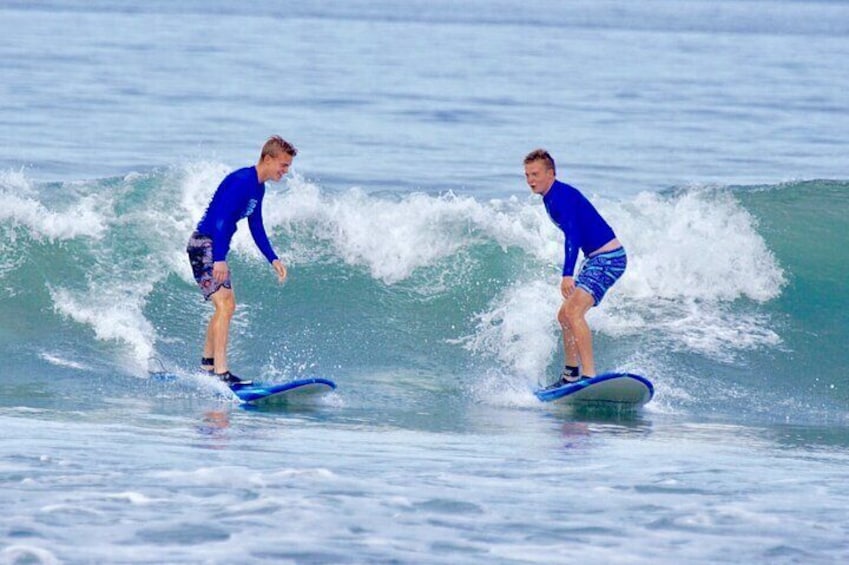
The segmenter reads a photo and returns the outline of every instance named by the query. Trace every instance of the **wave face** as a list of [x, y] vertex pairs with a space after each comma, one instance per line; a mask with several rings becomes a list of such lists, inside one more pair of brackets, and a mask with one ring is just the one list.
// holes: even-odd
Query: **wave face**
[[[282, 288], [255, 248], [244, 225], [237, 231], [230, 260], [239, 304], [232, 332], [231, 365], [254, 378], [277, 379], [315, 373], [332, 376], [351, 389], [387, 375], [404, 386], [460, 393], [472, 401], [527, 404], [532, 384], [552, 378], [561, 361], [555, 320], [562, 238], [534, 196], [484, 200], [456, 194], [333, 192], [296, 175], [284, 185], [270, 185], [264, 206], [266, 226], [276, 249], [290, 269], [290, 279]], [[660, 193], [641, 193], [624, 202], [593, 197], [629, 251], [629, 270], [591, 317], [599, 367], [645, 373], [658, 385], [657, 409], [705, 414], [744, 410], [770, 417], [786, 414], [840, 417], [849, 395], [845, 381], [847, 330], [847, 256], [829, 234], [846, 233], [849, 183], [812, 181], [759, 187], [695, 187]], [[189, 372], [195, 364], [209, 311], [195, 287], [183, 248], [213, 189], [229, 169], [220, 163], [194, 162], [181, 167], [90, 181], [39, 184], [14, 171], [0, 175], [0, 279], [3, 285], [3, 350], [21, 380], [37, 376], [50, 383], [87, 374], [107, 386], [123, 377], [144, 377], [150, 357], [160, 357]]]

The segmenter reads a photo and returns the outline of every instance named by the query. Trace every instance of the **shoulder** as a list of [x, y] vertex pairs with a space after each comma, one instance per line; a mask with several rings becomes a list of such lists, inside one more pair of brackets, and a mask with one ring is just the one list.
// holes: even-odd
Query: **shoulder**
[[559, 187], [559, 190], [564, 193], [573, 194], [580, 194], [580, 191], [575, 187], [567, 183], [557, 180], [556, 179], [554, 185]]
[[570, 202], [574, 205], [581, 205], [584, 203], [589, 203], [588, 198], [577, 188], [569, 184], [557, 181], [561, 187], [559, 193], [561, 194], [561, 198]]
[[575, 195], [580, 194], [578, 190], [572, 186], [556, 179], [546, 195], [546, 199], [559, 201], [573, 199]]
[[257, 184], [257, 175], [255, 167], [243, 167], [245, 168], [238, 169], [229, 174], [228, 178], [242, 182], [249, 182], [253, 184]]
[[247, 167], [238, 169], [228, 174], [222, 182], [222, 187], [239, 188], [252, 187], [256, 185], [258, 181], [255, 169], [252, 167]]

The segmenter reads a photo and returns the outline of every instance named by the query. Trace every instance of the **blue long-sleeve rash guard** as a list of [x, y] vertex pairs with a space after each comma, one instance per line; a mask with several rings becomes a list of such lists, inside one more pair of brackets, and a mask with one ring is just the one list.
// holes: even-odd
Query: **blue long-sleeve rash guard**
[[247, 216], [249, 228], [256, 245], [269, 262], [278, 259], [265, 232], [262, 216], [262, 203], [265, 192], [265, 184], [259, 182], [256, 167], [247, 167], [232, 172], [221, 182], [197, 227], [197, 231], [211, 237], [213, 244], [213, 261], [225, 261], [230, 247], [231, 240], [237, 228], [237, 222]]
[[543, 201], [546, 209], [553, 222], [565, 233], [565, 255], [562, 273], [564, 277], [573, 276], [579, 249], [587, 256], [616, 237], [612, 229], [589, 201], [576, 188], [556, 180], [544, 196]]

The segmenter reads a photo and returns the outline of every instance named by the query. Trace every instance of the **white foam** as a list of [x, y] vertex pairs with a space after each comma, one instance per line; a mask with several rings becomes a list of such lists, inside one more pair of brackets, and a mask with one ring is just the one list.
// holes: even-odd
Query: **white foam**
[[559, 286], [541, 281], [535, 281], [528, 283], [516, 283], [494, 302], [491, 309], [478, 315], [476, 332], [460, 340], [468, 350], [476, 353], [493, 355], [501, 365], [529, 379], [535, 379], [543, 374], [559, 341], [555, 331], [557, 326], [555, 318], [556, 311], [560, 303]]
[[[287, 182], [287, 191], [270, 191], [264, 212], [267, 225], [293, 234], [299, 224], [329, 245], [349, 264], [366, 266], [374, 277], [391, 284], [409, 278], [417, 268], [433, 266], [439, 261], [486, 239], [507, 248], [515, 247], [548, 264], [559, 266], [562, 261], [562, 235], [548, 218], [539, 198], [509, 198], [481, 202], [469, 197], [452, 194], [432, 195], [413, 193], [394, 198], [376, 197], [356, 188], [337, 194], [325, 194], [315, 185], [296, 175]], [[777, 296], [785, 281], [783, 272], [757, 232], [755, 219], [726, 191], [695, 188], [672, 196], [644, 192], [628, 203], [594, 199], [629, 251], [629, 271], [618, 286], [631, 298], [693, 298], [701, 300], [732, 300], [742, 297], [764, 302]]]
[[[65, 240], [81, 237], [100, 238], [106, 231], [111, 210], [111, 202], [107, 196], [100, 194], [83, 195], [71, 204], [61, 208], [51, 209], [41, 202], [33, 185], [22, 172], [0, 172], [0, 222], [11, 222], [11, 224], [25, 227], [34, 239]], [[62, 190], [67, 190], [68, 186], [63, 186]]]
[[109, 284], [109, 281], [92, 282], [92, 286], [85, 291], [77, 292], [59, 287], [49, 289], [55, 310], [75, 321], [90, 326], [98, 339], [116, 341], [129, 346], [132, 354], [128, 368], [135, 370], [146, 366], [148, 360], [154, 353], [155, 330], [143, 314], [144, 298], [152, 287], [151, 283], [134, 283], [144, 288], [135, 289], [117, 288]]
[[534, 381], [541, 373], [517, 379], [514, 374], [500, 370], [490, 369], [470, 384], [470, 393], [472, 397], [491, 406], [498, 406], [512, 408], [540, 407], [540, 402], [532, 392], [540, 383]]
[[[190, 267], [185, 254], [185, 244], [189, 235], [201, 217], [213, 193], [230, 169], [225, 164], [202, 161], [189, 163], [177, 168], [145, 174], [131, 173], [125, 176], [122, 185], [113, 190], [119, 197], [127, 195], [135, 200], [139, 194], [144, 200], [123, 209], [120, 216], [106, 223], [112, 212], [97, 217], [104, 222], [94, 233], [109, 229], [116, 237], [91, 246], [90, 253], [96, 258], [85, 288], [68, 288], [59, 280], [49, 285], [50, 294], [56, 311], [79, 323], [90, 326], [99, 340], [116, 342], [127, 347], [129, 372], [143, 373], [149, 359], [155, 352], [155, 344], [159, 338], [152, 324], [145, 318], [144, 311], [148, 297], [158, 283], [171, 273], [175, 273], [189, 284], [194, 284]], [[71, 208], [88, 210], [95, 201], [82, 195]], [[41, 213], [40, 204], [32, 198], [33, 219]], [[242, 252], [254, 246], [239, 239]], [[78, 217], [68, 218], [69, 225], [79, 221]], [[249, 237], [248, 230], [242, 230], [241, 236]], [[129, 248], [124, 247], [126, 241], [132, 242]], [[236, 315], [245, 316], [244, 308]], [[146, 254], [140, 255], [138, 249], [144, 249]], [[79, 211], [69, 215], [81, 216]]]
[[[652, 335], [653, 342], [730, 361], [738, 351], [781, 344], [781, 338], [771, 327], [773, 321], [765, 314], [736, 304], [740, 298], [762, 303], [778, 296], [785, 282], [784, 273], [756, 229], [756, 220], [727, 192], [705, 189], [671, 195], [640, 194], [630, 203], [598, 202], [599, 209], [614, 227], [629, 256], [628, 271], [605, 298], [602, 306], [591, 310], [587, 317], [592, 329], [615, 337]], [[495, 359], [520, 375], [541, 375], [560, 347], [554, 315], [559, 304], [558, 279], [532, 273], [529, 280], [514, 283], [493, 299], [488, 309], [477, 315], [477, 332], [461, 340], [469, 350]], [[521, 202], [513, 201], [514, 215], [524, 219], [510, 228], [520, 235], [503, 238], [519, 245], [534, 245], [541, 239], [556, 242], [553, 248], [548, 244], [525, 250], [545, 260], [555, 271], [562, 259], [562, 236], [539, 224], [552, 224], [545, 215], [529, 212]], [[538, 201], [530, 206], [543, 207]]]
[[[389, 284], [407, 280], [419, 269], [433, 266], [445, 258], [454, 256], [489, 237], [504, 247], [519, 246], [537, 256], [541, 250], [554, 254], [557, 246], [550, 238], [540, 240], [540, 229], [553, 236], [552, 228], [543, 223], [538, 209], [518, 206], [517, 200], [480, 202], [471, 197], [448, 193], [437, 195], [414, 193], [395, 198], [376, 197], [356, 188], [337, 194], [323, 194], [316, 185], [295, 175], [288, 182], [288, 191], [269, 194], [264, 211], [267, 225], [290, 233], [308, 231], [329, 247], [335, 255], [350, 265], [366, 267], [373, 277]], [[315, 258], [317, 250], [301, 248], [289, 251], [296, 254], [295, 260], [309, 261]]]
[[125, 501], [134, 505], [147, 505], [156, 501], [154, 499], [142, 493], [130, 491], [117, 493], [105, 494], [106, 498], [121, 501]]
[[[58, 187], [48, 186], [37, 190], [24, 173], [0, 173], [0, 222], [13, 227], [23, 227], [29, 236], [38, 240], [59, 241], [83, 237], [91, 240], [87, 251], [99, 259], [96, 266], [88, 273], [89, 289], [82, 291], [72, 291], [59, 286], [63, 280], [63, 273], [54, 269], [48, 280], [52, 298], [57, 311], [75, 320], [92, 326], [97, 336], [102, 339], [118, 339], [131, 345], [137, 359], [146, 359], [151, 348], [152, 329], [140, 312], [144, 294], [149, 291], [150, 286], [123, 283], [117, 286], [115, 281], [123, 277], [120, 266], [116, 269], [112, 264], [121, 254], [109, 249], [103, 249], [105, 236], [117, 227], [121, 227], [126, 220], [115, 216], [113, 209], [114, 190], [99, 190], [97, 182], [66, 183]], [[42, 358], [53, 364], [80, 369], [85, 367], [44, 351]], [[5, 240], [2, 250], [6, 256], [7, 246], [15, 250], [14, 242], [15, 229], [7, 230], [13, 241]], [[15, 267], [21, 261], [14, 261], [10, 269]], [[141, 263], [140, 259], [132, 262], [137, 265]]]
[[337, 255], [348, 264], [366, 266], [374, 278], [390, 284], [409, 278], [415, 269], [432, 264], [442, 258], [456, 253], [468, 240], [462, 237], [452, 237], [458, 223], [463, 223], [469, 206], [475, 206], [472, 199], [461, 201], [451, 196], [433, 197], [416, 193], [397, 201], [373, 198], [356, 188], [332, 198], [321, 195], [315, 186], [296, 178], [289, 182], [291, 190], [276, 205], [271, 198], [267, 214], [271, 223], [275, 225], [311, 222], [319, 236], [331, 245]]
[[[519, 376], [538, 378], [559, 350], [559, 329], [553, 318], [560, 300], [558, 288], [563, 236], [548, 218], [539, 197], [529, 196], [480, 201], [469, 196], [413, 194], [377, 196], [355, 188], [337, 193], [323, 192], [319, 186], [293, 173], [284, 184], [270, 184], [263, 210], [267, 231], [285, 261], [306, 262], [329, 258], [362, 268], [387, 286], [403, 282], [435, 294], [462, 283], [457, 272], [466, 267], [476, 269], [474, 277], [486, 277], [467, 251], [478, 246], [496, 244], [505, 250], [522, 250], [521, 268], [484, 311], [475, 314], [476, 332], [461, 341], [471, 351], [494, 358]], [[628, 272], [589, 317], [593, 329], [615, 337], [651, 334], [671, 346], [726, 359], [737, 351], [781, 343], [767, 316], [737, 306], [736, 300], [762, 302], [778, 297], [785, 282], [784, 274], [758, 232], [756, 220], [725, 190], [693, 189], [670, 195], [644, 193], [625, 203], [590, 197], [613, 226], [629, 253]], [[57, 311], [93, 328], [98, 338], [127, 344], [138, 367], [144, 367], [158, 336], [142, 312], [147, 297], [159, 280], [172, 273], [193, 284], [184, 249], [186, 238], [203, 213], [212, 193], [231, 168], [218, 162], [193, 162], [161, 173], [127, 175], [122, 188], [134, 197], [141, 193], [147, 199], [112, 218], [111, 204], [82, 193], [61, 214], [44, 209], [25, 175], [8, 173], [0, 177], [1, 196], [33, 232], [69, 238], [75, 234], [102, 235], [108, 228], [119, 236], [128, 231], [144, 245], [147, 255], [128, 258], [124, 248], [92, 245], [97, 264], [87, 289], [68, 289], [53, 281], [51, 291]], [[143, 282], [125, 281], [124, 274], [147, 261], [166, 265]], [[259, 256], [247, 229], [239, 229], [233, 241], [234, 252]], [[143, 194], [137, 183], [151, 183]]]
[[281, 468], [269, 473], [261, 473], [243, 466], [219, 466], [217, 467], [203, 467], [191, 470], [159, 471], [153, 473], [154, 477], [169, 481], [179, 481], [185, 484], [197, 486], [225, 486], [232, 485], [233, 477], [239, 477], [239, 483], [262, 488], [280, 481], [292, 478], [324, 480], [339, 478], [331, 470], [322, 467], [310, 468]]
[[66, 359], [59, 354], [44, 351], [39, 354], [39, 357], [51, 364], [57, 366], [81, 370], [89, 370], [92, 368], [85, 364]]
[[[202, 216], [217, 187], [230, 170], [226, 165], [216, 162], [201, 161], [186, 163], [181, 166], [154, 174], [158, 184], [153, 187], [150, 199], [151, 205], [134, 211], [131, 220], [138, 226], [138, 236], [144, 239], [151, 250], [151, 258], [155, 263], [163, 265], [169, 272], [177, 275], [188, 284], [194, 285], [194, 281], [185, 251], [186, 242]], [[146, 180], [146, 176], [127, 175], [125, 182], [142, 182]]]
[[[185, 253], [185, 240], [204, 210], [209, 198], [227, 171], [224, 165], [204, 162], [186, 164], [185, 168], [145, 174], [130, 173], [123, 180], [124, 184], [112, 190], [119, 196], [126, 194], [134, 196], [140, 189], [136, 186], [154, 181], [152, 190], [146, 188], [143, 204], [129, 207], [102, 229], [108, 229], [118, 237], [94, 245], [89, 249], [96, 261], [85, 288], [66, 288], [59, 280], [48, 286], [56, 311], [79, 323], [90, 326], [98, 339], [127, 345], [129, 372], [143, 372], [148, 360], [155, 352], [154, 345], [158, 338], [156, 331], [144, 314], [147, 298], [159, 282], [172, 271], [188, 282], [194, 283]], [[76, 207], [82, 207], [89, 197], [83, 196], [77, 202]], [[130, 248], [122, 247], [130, 234], [132, 243]], [[138, 255], [138, 249], [146, 249], [146, 255]], [[104, 223], [109, 215], [100, 216]]]
[[597, 316], [595, 327], [614, 335], [651, 331], [681, 349], [698, 352], [722, 359], [732, 358], [735, 351], [778, 345], [781, 341], [768, 316], [737, 304], [740, 299], [763, 302], [776, 298], [786, 282], [784, 272], [758, 232], [756, 221], [729, 192], [717, 189], [693, 189], [670, 196], [647, 193], [639, 194], [633, 202], [611, 208], [605, 212], [629, 251], [628, 270], [606, 301], [605, 307], [593, 312]]
[[[447, 257], [455, 257], [464, 250], [485, 240], [494, 241], [504, 248], [519, 247], [541, 260], [554, 261], [562, 253], [556, 229], [548, 219], [542, 206], [529, 205], [528, 201], [516, 198], [481, 202], [469, 196], [458, 196], [450, 192], [438, 195], [414, 193], [393, 197], [374, 196], [356, 187], [339, 193], [324, 193], [318, 185], [293, 172], [283, 184], [269, 184], [263, 208], [266, 229], [269, 233], [288, 236], [287, 247], [275, 245], [279, 254], [289, 261], [306, 263], [330, 255], [350, 265], [365, 267], [373, 277], [387, 284], [394, 284], [411, 278], [418, 269], [432, 267]], [[215, 188], [230, 169], [218, 163], [196, 162], [186, 164], [176, 175], [174, 183], [179, 186], [180, 198], [176, 205], [165, 212], [172, 221], [163, 232], [172, 235], [178, 228], [188, 233], [202, 215]], [[259, 256], [248, 229], [238, 229], [230, 248], [240, 254]], [[186, 260], [181, 256], [179, 271], [190, 278], [187, 268], [181, 266]]]
[[280, 469], [268, 474], [268, 479], [289, 479], [293, 478], [322, 479], [334, 479], [339, 477], [332, 470], [325, 468], [318, 467], [316, 468], [286, 468]]
[[622, 282], [629, 295], [635, 298], [651, 298], [715, 300], [733, 300], [744, 297], [759, 301], [776, 298], [785, 282], [783, 271], [756, 230], [757, 222], [728, 192], [711, 189], [694, 189], [670, 197], [652, 193], [640, 193], [632, 203], [611, 209], [609, 215], [634, 258], [629, 264], [629, 272]]

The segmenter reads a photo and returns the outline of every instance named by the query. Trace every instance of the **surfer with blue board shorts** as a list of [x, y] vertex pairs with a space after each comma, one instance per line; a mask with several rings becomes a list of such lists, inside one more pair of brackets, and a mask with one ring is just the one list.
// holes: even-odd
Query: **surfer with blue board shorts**
[[[586, 197], [574, 187], [557, 180], [555, 161], [545, 149], [535, 149], [524, 158], [524, 165], [526, 180], [533, 193], [541, 195], [549, 217], [565, 234], [565, 254], [562, 272], [561, 289], [563, 301], [556, 316], [562, 330], [565, 366], [559, 379], [547, 388], [555, 388], [596, 376], [591, 331], [585, 317], [590, 308], [599, 304], [608, 290], [624, 273], [627, 262], [626, 253], [612, 229]], [[579, 251], [583, 253], [584, 259], [576, 275], [575, 270]]]
[[227, 258], [232, 238], [241, 219], [247, 218], [250, 231], [256, 245], [271, 265], [281, 283], [286, 280], [287, 270], [276, 254], [268, 239], [263, 223], [262, 206], [266, 181], [279, 182], [288, 171], [297, 152], [295, 147], [278, 136], [271, 136], [262, 148], [258, 163], [254, 166], [239, 169], [231, 173], [220, 183], [195, 231], [191, 234], [187, 246], [187, 251], [195, 279], [207, 301], [211, 301], [215, 310], [208, 324], [200, 367], [230, 385], [244, 385], [251, 384], [230, 372], [227, 360], [227, 350], [230, 324], [236, 305]]

